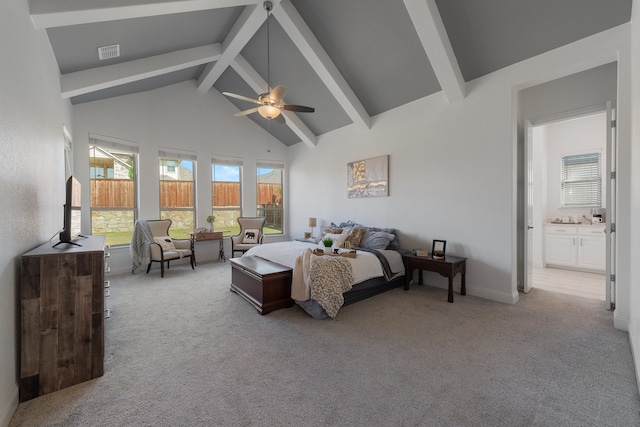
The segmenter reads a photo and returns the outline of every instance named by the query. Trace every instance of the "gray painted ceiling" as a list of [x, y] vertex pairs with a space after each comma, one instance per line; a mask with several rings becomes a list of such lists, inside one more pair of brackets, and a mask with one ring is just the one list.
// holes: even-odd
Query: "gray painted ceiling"
[[[255, 98], [269, 77], [271, 86], [286, 85], [285, 102], [315, 107], [316, 113], [297, 113], [297, 125], [269, 122], [255, 113], [235, 120], [253, 120], [288, 147], [301, 141], [312, 145], [316, 136], [352, 123], [367, 122], [370, 117], [442, 90], [434, 69], [442, 64], [432, 64], [419, 35], [421, 29], [436, 28], [440, 18], [446, 31], [441, 33], [439, 43], [445, 47], [449, 42], [455, 55], [453, 66], [468, 81], [528, 58], [627, 22], [631, 14], [631, 0], [423, 0], [426, 5], [436, 5], [434, 21], [421, 12], [421, 0], [274, 0], [273, 14], [269, 21], [269, 47], [267, 43], [266, 13], [260, 0], [213, 0], [173, 2], [167, 11], [163, 0], [135, 0], [124, 3], [140, 5], [140, 10], [105, 0], [92, 0], [92, 9], [82, 10], [83, 1], [77, 0], [65, 9], [43, 0], [31, 0], [31, 10], [35, 25], [46, 29], [63, 79], [74, 82], [98, 79], [103, 85], [86, 85], [78, 92], [62, 93], [75, 104], [149, 90], [187, 80], [194, 80], [195, 86], [204, 93], [208, 90], [227, 91]], [[153, 64], [174, 65], [167, 56], [205, 45], [218, 46], [219, 60], [204, 59], [144, 75], [132, 72], [144, 58], [151, 58]], [[120, 58], [98, 61], [97, 47], [120, 43]], [[126, 81], [109, 82], [99, 71], [110, 65], [109, 73], [129, 75]], [[254, 106], [250, 102], [229, 98], [240, 111]], [[258, 82], [248, 81], [245, 73], [258, 73]], [[270, 68], [267, 74], [267, 48], [270, 55]], [[92, 13], [103, 5], [105, 13]], [[104, 16], [114, 16], [113, 20], [105, 20]], [[213, 77], [205, 78], [213, 68]]]

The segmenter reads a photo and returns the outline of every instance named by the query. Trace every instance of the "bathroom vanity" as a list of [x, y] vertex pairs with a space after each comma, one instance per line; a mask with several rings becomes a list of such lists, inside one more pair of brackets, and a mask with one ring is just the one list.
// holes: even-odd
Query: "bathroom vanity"
[[557, 224], [549, 223], [544, 225], [544, 261], [545, 267], [559, 267], [600, 273], [604, 273], [606, 268], [606, 238], [604, 225], [572, 224]]

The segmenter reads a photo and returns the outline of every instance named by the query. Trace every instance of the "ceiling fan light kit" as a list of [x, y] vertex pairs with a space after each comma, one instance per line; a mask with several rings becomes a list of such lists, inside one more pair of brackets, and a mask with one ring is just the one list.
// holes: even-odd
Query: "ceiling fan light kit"
[[285, 86], [279, 85], [269, 91], [271, 87], [269, 79], [270, 69], [269, 37], [270, 33], [269, 23], [270, 15], [273, 5], [271, 1], [266, 1], [262, 4], [267, 12], [267, 92], [261, 94], [255, 99], [228, 92], [222, 92], [223, 95], [261, 105], [235, 114], [233, 116], [243, 116], [257, 112], [264, 118], [270, 120], [280, 118], [279, 122], [283, 122], [284, 118], [280, 116], [282, 110], [309, 113], [314, 112], [315, 108], [309, 107], [282, 103], [281, 101], [286, 91]]
[[260, 107], [258, 107], [258, 113], [263, 117], [267, 119], [274, 119], [280, 115], [281, 113], [280, 109], [274, 106], [270, 105], [264, 105]]

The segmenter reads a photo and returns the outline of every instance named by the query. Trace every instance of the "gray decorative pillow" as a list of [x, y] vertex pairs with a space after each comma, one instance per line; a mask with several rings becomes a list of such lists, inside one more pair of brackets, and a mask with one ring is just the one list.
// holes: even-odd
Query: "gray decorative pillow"
[[393, 234], [380, 231], [372, 231], [371, 229], [367, 229], [364, 234], [360, 242], [360, 246], [367, 249], [382, 250], [387, 249], [390, 243], [397, 237]]
[[350, 220], [348, 220], [348, 221], [340, 223], [337, 227], [342, 228], [353, 227], [357, 225], [354, 221]]
[[[387, 247], [382, 249], [396, 250], [400, 249], [400, 244], [398, 234], [396, 228], [386, 228], [370, 227], [354, 222], [356, 221], [349, 220], [348, 221], [342, 222], [337, 225], [337, 227], [342, 228], [345, 234], [350, 228], [359, 227], [366, 229], [366, 231], [373, 233], [374, 232], [381, 232], [391, 234], [396, 237], [389, 242]], [[361, 241], [359, 245], [361, 247], [368, 248]], [[336, 224], [332, 222], [331, 226], [336, 226]], [[382, 244], [379, 241], [378, 244]]]

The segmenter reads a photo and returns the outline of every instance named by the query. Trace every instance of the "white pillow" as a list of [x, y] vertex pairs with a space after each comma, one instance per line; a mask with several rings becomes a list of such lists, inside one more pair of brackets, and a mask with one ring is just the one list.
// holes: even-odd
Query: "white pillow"
[[162, 248], [164, 250], [174, 250], [176, 249], [173, 241], [171, 237], [169, 236], [161, 236], [159, 237], [154, 237], [154, 241], [159, 244]]
[[341, 248], [343, 245], [348, 236], [348, 234], [340, 234], [326, 233], [323, 238], [330, 238], [334, 241], [332, 246], [337, 248]]
[[260, 235], [260, 230], [258, 229], [246, 229], [244, 233], [243, 239], [242, 242], [244, 244], [253, 244], [258, 243], [258, 242]]

